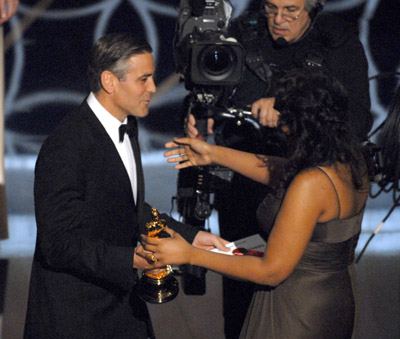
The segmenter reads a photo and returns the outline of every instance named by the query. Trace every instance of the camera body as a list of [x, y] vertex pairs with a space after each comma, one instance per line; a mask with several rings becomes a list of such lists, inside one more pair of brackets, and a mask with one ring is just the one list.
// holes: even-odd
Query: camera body
[[236, 85], [241, 81], [244, 59], [243, 47], [235, 39], [227, 37], [227, 31], [232, 9], [230, 5], [224, 0], [181, 0], [179, 12], [176, 27], [174, 42], [174, 57], [177, 68], [177, 72], [180, 73], [185, 82], [186, 87], [189, 91], [197, 87], [206, 92], [216, 86]]
[[224, 0], [180, 0], [179, 13], [177, 23], [177, 29], [179, 30], [177, 38], [181, 41], [186, 37], [196, 32], [203, 33], [209, 31], [217, 32], [218, 31], [223, 32], [227, 27], [230, 19], [231, 9], [227, 8], [227, 5]]
[[[227, 116], [235, 118], [234, 110], [222, 107], [220, 102], [226, 90], [230, 91], [241, 82], [245, 59], [243, 47], [233, 38], [228, 36], [228, 27], [232, 12], [232, 6], [225, 0], [181, 0], [174, 39], [174, 55], [177, 71], [181, 76], [189, 93], [184, 102], [184, 113], [186, 118], [190, 115], [194, 115], [199, 135], [206, 139], [207, 135], [207, 119], [221, 120]], [[178, 212], [182, 215], [185, 222], [198, 226], [202, 226], [211, 213], [210, 195], [230, 182], [231, 176], [228, 170], [212, 166], [206, 166], [202, 168], [193, 168], [181, 170], [178, 177]], [[243, 114], [236, 119], [240, 124], [244, 121]]]
[[[185, 116], [193, 115], [196, 120], [196, 127], [205, 139], [207, 135], [207, 119], [211, 117], [216, 119], [224, 109], [218, 106], [225, 89], [229, 86], [235, 86], [241, 82], [244, 64], [244, 53], [242, 45], [232, 38], [228, 38], [228, 26], [232, 8], [226, 0], [181, 0], [174, 39], [174, 57], [177, 71], [180, 75], [189, 93], [184, 102]], [[230, 170], [213, 166], [197, 167], [180, 170], [178, 176], [177, 201], [178, 211], [185, 223], [204, 228], [205, 222], [210, 216], [213, 206], [211, 202], [211, 194], [230, 182], [232, 175]], [[185, 294], [200, 295], [205, 294], [205, 269], [196, 266], [184, 265], [180, 267], [183, 274], [183, 289]]]

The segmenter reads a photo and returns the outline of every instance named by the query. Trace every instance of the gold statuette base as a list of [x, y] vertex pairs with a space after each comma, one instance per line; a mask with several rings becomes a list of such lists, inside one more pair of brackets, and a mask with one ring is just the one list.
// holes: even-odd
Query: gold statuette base
[[172, 269], [169, 264], [166, 268], [167, 275], [157, 279], [152, 277], [148, 274], [144, 273], [138, 284], [138, 296], [143, 300], [150, 303], [159, 304], [165, 303], [170, 301], [174, 299], [177, 295], [179, 291], [179, 285], [177, 280], [173, 277], [172, 273]]

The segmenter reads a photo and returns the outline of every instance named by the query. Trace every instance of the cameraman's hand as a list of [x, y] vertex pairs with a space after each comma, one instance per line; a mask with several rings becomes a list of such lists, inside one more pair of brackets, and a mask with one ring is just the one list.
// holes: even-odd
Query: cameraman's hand
[[251, 111], [253, 116], [259, 121], [261, 125], [269, 127], [277, 127], [279, 117], [280, 113], [274, 109], [275, 98], [261, 98], [253, 103], [251, 107]]
[[173, 142], [172, 141], [165, 144], [165, 147], [169, 149], [174, 147], [175, 149], [164, 153], [164, 157], [168, 157], [167, 162], [172, 163], [178, 162], [178, 164], [173, 167], [176, 169], [180, 169], [193, 166], [198, 166], [207, 165], [213, 162], [211, 157], [213, 145], [199, 139], [183, 138], [175, 138]]
[[[205, 136], [200, 136], [198, 130], [195, 126], [196, 125], [196, 121], [195, 117], [191, 114], [190, 113], [186, 126], [186, 133], [188, 137], [193, 139], [196, 138], [202, 138]], [[212, 135], [213, 131], [214, 119], [210, 118], [207, 121], [207, 131], [208, 135]]]

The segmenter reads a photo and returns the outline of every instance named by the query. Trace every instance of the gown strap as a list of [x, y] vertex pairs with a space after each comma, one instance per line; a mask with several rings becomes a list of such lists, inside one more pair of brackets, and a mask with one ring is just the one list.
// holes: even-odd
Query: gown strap
[[334, 189], [336, 195], [338, 206], [338, 214], [337, 219], [340, 219], [341, 212], [341, 208], [339, 196], [335, 185], [332, 179], [329, 175], [325, 170], [318, 166], [316, 168], [318, 169], [326, 175], [330, 181]]

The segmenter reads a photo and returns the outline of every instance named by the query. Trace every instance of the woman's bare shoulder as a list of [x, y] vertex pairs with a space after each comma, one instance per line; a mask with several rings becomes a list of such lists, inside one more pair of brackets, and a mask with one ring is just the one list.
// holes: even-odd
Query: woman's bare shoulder
[[311, 186], [311, 188], [315, 185], [320, 184], [323, 182], [330, 182], [329, 179], [329, 174], [323, 170], [317, 167], [312, 167], [314, 168], [309, 168], [304, 170], [299, 173], [294, 177], [293, 182], [297, 185], [307, 186]]

